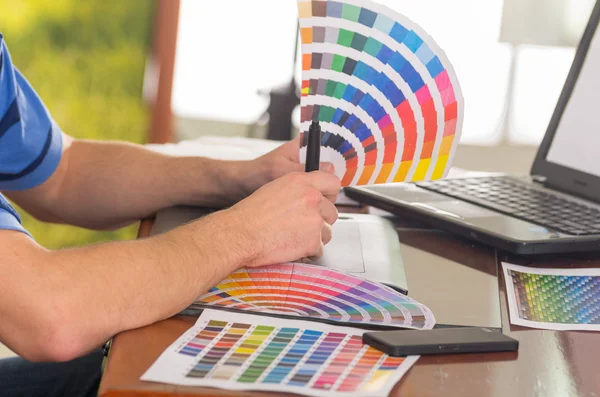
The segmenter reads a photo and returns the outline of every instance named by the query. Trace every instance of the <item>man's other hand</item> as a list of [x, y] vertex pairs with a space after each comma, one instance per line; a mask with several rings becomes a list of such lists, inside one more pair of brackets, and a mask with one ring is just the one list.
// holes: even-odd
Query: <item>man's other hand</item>
[[[304, 172], [305, 165], [300, 163], [299, 156], [300, 144], [299, 137], [293, 140], [289, 141], [270, 152], [250, 162], [250, 166], [243, 172], [247, 173], [247, 177], [244, 182], [247, 193], [251, 194], [264, 185], [287, 174], [297, 172]], [[320, 171], [328, 173], [334, 173], [334, 168], [333, 163], [323, 162], [320, 166]]]

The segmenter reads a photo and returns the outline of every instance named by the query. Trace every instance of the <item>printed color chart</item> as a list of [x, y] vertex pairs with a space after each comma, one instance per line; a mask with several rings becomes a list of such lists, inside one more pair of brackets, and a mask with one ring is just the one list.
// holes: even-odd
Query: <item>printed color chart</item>
[[303, 321], [282, 319], [237, 313], [230, 313], [206, 309], [202, 314], [195, 325], [168, 348], [142, 377], [142, 380], [184, 385], [205, 386], [236, 390], [259, 390], [298, 393], [316, 396], [387, 396], [395, 384], [417, 360], [419, 356], [411, 356], [406, 358], [392, 357], [362, 343], [362, 331], [350, 328], [333, 326]]
[[531, 268], [503, 263], [511, 318], [513, 324], [536, 328], [541, 328], [563, 330], [600, 330], [600, 269], [547, 269]]
[[298, 5], [302, 42], [301, 152], [299, 158], [304, 159], [308, 128], [313, 120], [318, 120], [323, 130], [321, 160], [333, 162], [344, 186], [437, 179], [447, 176], [461, 134], [464, 108], [461, 90], [453, 67], [442, 50], [426, 32], [406, 17], [373, 1], [366, 0], [324, 1], [299, 0]]
[[428, 307], [382, 284], [363, 279], [349, 274], [315, 265], [296, 263], [288, 263], [252, 269], [240, 269], [229, 276], [196, 301], [190, 308], [195, 309], [207, 307], [225, 307], [231, 309], [324, 320], [347, 323], [392, 326], [419, 329], [431, 329], [435, 323], [434, 315]]

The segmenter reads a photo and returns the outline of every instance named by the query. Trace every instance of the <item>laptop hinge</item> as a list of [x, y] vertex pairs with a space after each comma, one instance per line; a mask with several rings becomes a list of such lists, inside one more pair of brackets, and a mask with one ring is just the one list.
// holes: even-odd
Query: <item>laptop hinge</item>
[[531, 175], [532, 180], [535, 182], [543, 184], [547, 181], [547, 177], [540, 175]]

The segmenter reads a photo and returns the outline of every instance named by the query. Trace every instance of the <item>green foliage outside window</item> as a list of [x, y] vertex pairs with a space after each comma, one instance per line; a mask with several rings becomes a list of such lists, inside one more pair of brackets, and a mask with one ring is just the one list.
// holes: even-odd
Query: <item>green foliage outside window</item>
[[[77, 138], [104, 140], [123, 140], [143, 144], [147, 135], [149, 118], [146, 104], [142, 101], [142, 88], [146, 60], [151, 44], [154, 0], [52, 0], [0, 0], [0, 28], [14, 63], [30, 82], [42, 98], [56, 121], [66, 133]], [[27, 228], [41, 245], [52, 249], [119, 239], [135, 238], [136, 225], [112, 232], [96, 232], [67, 226], [44, 224], [18, 209]]]

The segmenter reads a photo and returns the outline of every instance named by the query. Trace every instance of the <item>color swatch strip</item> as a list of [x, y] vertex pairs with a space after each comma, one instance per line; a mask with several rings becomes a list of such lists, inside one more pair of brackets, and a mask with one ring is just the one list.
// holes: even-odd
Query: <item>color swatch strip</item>
[[432, 328], [435, 323], [433, 313], [424, 305], [384, 285], [334, 270], [318, 266], [298, 263], [288, 263], [263, 267], [256, 269], [240, 269], [229, 276], [196, 301], [192, 308], [211, 307], [225, 307], [233, 309], [291, 316], [297, 316], [349, 323], [388, 325], [408, 328], [423, 329]]
[[247, 367], [238, 379], [239, 382], [252, 383], [256, 382], [259, 378], [296, 336], [299, 331], [299, 328], [281, 328], [275, 336], [254, 359], [251, 365]]
[[238, 313], [229, 313], [206, 309], [193, 327], [168, 348], [146, 373], [142, 376], [142, 380], [155, 381], [186, 385], [209, 386], [237, 390], [265, 390], [323, 396], [384, 396], [419, 357], [393, 358], [361, 342], [364, 331], [351, 328]]
[[[452, 66], [443, 52], [426, 32], [406, 17], [386, 7], [368, 0], [299, 0], [298, 4], [302, 41], [302, 108], [301, 112], [302, 148], [306, 143], [305, 132], [312, 120], [320, 120], [324, 129], [321, 145], [340, 154], [327, 159], [344, 169], [342, 181], [343, 186], [442, 178], [447, 172], [462, 129], [463, 105], [460, 87]], [[332, 152], [325, 151], [326, 158]]]
[[548, 269], [530, 268], [503, 263], [506, 284], [511, 312], [511, 321], [515, 324], [539, 328], [600, 330], [600, 269]]
[[[304, 330], [294, 341], [287, 352], [283, 354], [275, 366], [271, 368], [266, 377], [262, 381], [263, 383], [280, 384], [292, 372], [299, 362], [314, 346], [321, 336], [323, 332], [311, 330]], [[296, 330], [296, 335], [300, 331]], [[291, 340], [288, 344], [293, 342]]]

